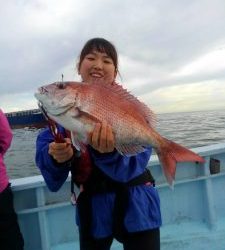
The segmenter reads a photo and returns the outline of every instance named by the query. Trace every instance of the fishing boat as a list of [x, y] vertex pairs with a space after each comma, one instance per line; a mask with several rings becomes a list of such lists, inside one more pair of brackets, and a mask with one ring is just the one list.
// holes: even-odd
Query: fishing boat
[[[161, 250], [225, 250], [225, 197], [224, 193], [225, 175], [225, 143], [212, 145], [191, 149], [205, 158], [205, 164], [189, 163], [179, 163], [177, 166], [176, 179], [173, 190], [169, 187], [162, 172], [157, 156], [153, 156], [148, 166], [155, 178], [161, 201], [161, 207], [163, 224], [161, 228]], [[14, 194], [16, 211], [17, 211], [20, 225], [25, 241], [25, 250], [79, 250], [79, 239], [77, 229], [75, 225], [75, 218], [74, 207], [70, 202], [70, 176], [59, 192], [54, 193], [49, 191], [45, 184], [42, 176], [36, 176], [17, 179], [11, 181]], [[122, 249], [121, 243], [114, 241], [111, 250], [117, 250]]]
[[41, 128], [45, 126], [46, 126], [46, 121], [40, 109], [32, 109], [28, 110], [24, 110], [22, 111], [12, 112], [6, 113], [6, 116], [10, 125], [11, 128], [13, 129], [29, 127], [30, 128]]

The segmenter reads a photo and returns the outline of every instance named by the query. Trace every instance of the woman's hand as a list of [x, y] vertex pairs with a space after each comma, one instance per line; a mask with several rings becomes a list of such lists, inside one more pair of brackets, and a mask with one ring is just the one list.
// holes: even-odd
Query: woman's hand
[[89, 138], [89, 143], [93, 148], [101, 153], [106, 153], [111, 152], [114, 150], [115, 144], [114, 136], [112, 131], [112, 127], [109, 125], [104, 121], [103, 120], [102, 124], [97, 123], [92, 133]]
[[72, 146], [71, 140], [69, 138], [65, 138], [65, 142], [61, 143], [59, 143], [53, 142], [49, 144], [49, 148], [48, 153], [59, 163], [63, 163], [71, 159], [73, 155], [74, 152]]

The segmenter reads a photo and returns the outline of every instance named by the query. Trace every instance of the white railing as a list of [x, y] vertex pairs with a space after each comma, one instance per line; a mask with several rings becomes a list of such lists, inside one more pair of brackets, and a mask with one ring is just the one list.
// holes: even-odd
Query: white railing
[[[174, 189], [169, 188], [162, 173], [157, 156], [153, 156], [149, 164], [152, 173], [156, 180], [156, 183], [160, 194], [163, 223], [161, 230], [161, 239], [162, 245], [161, 249], [217, 249], [223, 249], [215, 247], [225, 246], [225, 197], [224, 193], [225, 173], [225, 143], [192, 149], [205, 158], [206, 162], [202, 164], [188, 163], [178, 164]], [[70, 177], [58, 192], [53, 193], [48, 190], [41, 176], [35, 176], [17, 179], [11, 181], [15, 200], [15, 205], [18, 215], [21, 227], [25, 240], [25, 250], [40, 250], [61, 249], [53, 247], [58, 247], [63, 244], [72, 244], [72, 249], [78, 249], [78, 235], [76, 231], [74, 208], [70, 203]], [[216, 168], [217, 173], [212, 173], [210, 166], [211, 159], [215, 159], [220, 169]], [[205, 247], [200, 248], [198, 244], [204, 244], [203, 241], [207, 243]], [[121, 247], [115, 244], [113, 249], [121, 249]]]

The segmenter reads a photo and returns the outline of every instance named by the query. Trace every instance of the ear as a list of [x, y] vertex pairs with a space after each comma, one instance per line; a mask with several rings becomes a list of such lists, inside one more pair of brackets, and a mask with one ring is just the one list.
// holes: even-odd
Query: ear
[[80, 74], [80, 66], [78, 62], [76, 65], [76, 69], [79, 76]]
[[119, 70], [115, 69], [114, 76], [115, 80], [116, 79], [118, 71]]

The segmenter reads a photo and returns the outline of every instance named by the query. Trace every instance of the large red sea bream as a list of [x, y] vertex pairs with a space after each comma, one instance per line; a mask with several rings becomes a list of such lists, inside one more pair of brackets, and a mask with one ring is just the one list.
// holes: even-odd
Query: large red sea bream
[[73, 136], [73, 142], [78, 149], [82, 149], [82, 145], [88, 143], [88, 135], [93, 130], [96, 123], [101, 123], [103, 120], [112, 126], [113, 131], [115, 138], [115, 146], [118, 152], [125, 155], [131, 155], [143, 151], [145, 146], [151, 145], [155, 150], [157, 154], [168, 182], [171, 186], [175, 177], [176, 167], [176, 163], [190, 161], [203, 163], [204, 159], [195, 153], [180, 145], [163, 137], [153, 128], [154, 120], [153, 112], [147, 106], [116, 83], [108, 84], [98, 83], [64, 82], [58, 82], [40, 87], [35, 95], [49, 117], [56, 122], [72, 132]]

